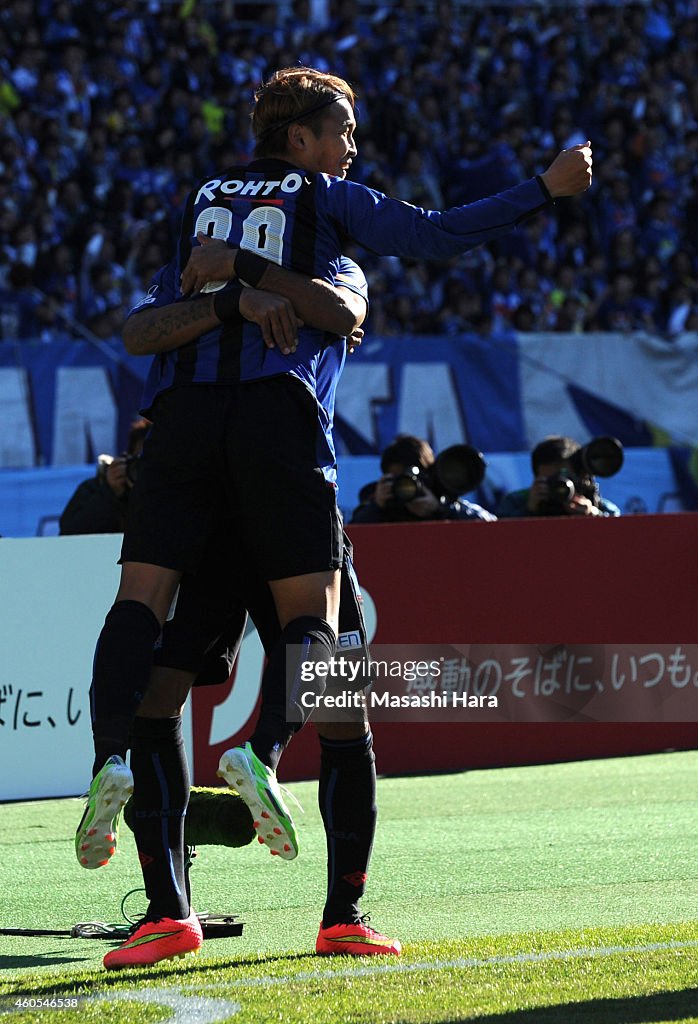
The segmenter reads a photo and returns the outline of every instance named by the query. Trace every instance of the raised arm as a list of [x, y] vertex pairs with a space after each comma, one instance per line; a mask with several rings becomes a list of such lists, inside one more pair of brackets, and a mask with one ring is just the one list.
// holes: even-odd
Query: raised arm
[[324, 206], [324, 212], [341, 225], [352, 239], [377, 254], [426, 259], [446, 259], [465, 252], [484, 242], [501, 236], [513, 230], [520, 223], [559, 197], [576, 194], [589, 188], [591, 182], [592, 152], [589, 143], [561, 152], [543, 174], [490, 197], [442, 212], [422, 209], [390, 198], [381, 193], [350, 181], [319, 175], [317, 183], [319, 200]]

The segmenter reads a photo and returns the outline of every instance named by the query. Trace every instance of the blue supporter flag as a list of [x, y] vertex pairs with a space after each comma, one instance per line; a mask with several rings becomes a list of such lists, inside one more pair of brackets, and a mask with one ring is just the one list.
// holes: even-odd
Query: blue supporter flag
[[609, 435], [615, 437], [626, 447], [665, 447], [671, 442], [669, 436], [659, 427], [647, 420], [639, 419], [633, 414], [615, 404], [572, 383], [567, 383], [567, 391], [575, 406], [577, 412], [592, 436]]

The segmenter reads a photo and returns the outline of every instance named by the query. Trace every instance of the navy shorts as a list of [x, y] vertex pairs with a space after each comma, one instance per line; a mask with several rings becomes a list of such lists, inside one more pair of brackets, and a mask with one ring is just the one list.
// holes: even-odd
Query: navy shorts
[[318, 440], [321, 430], [316, 400], [296, 378], [286, 375], [238, 385], [194, 385], [174, 389], [159, 396], [152, 415], [153, 425], [145, 441], [139, 474], [129, 499], [127, 524], [120, 561], [143, 562], [195, 574], [214, 535], [222, 522], [231, 521], [235, 545], [243, 549], [262, 580], [273, 580], [340, 568], [342, 561], [342, 527], [334, 485], [327, 481], [317, 463]]
[[[217, 537], [196, 575], [182, 578], [173, 617], [165, 623], [160, 644], [156, 650], [154, 660], [157, 665], [197, 673], [194, 686], [215, 685], [227, 681], [247, 628], [247, 612], [253, 621], [267, 656], [277, 642], [281, 631], [270, 589], [256, 574], [244, 553], [226, 544], [225, 538]], [[351, 559], [351, 543], [345, 535], [344, 560], [341, 570], [341, 581], [338, 646], [341, 653], [356, 653], [368, 658], [368, 646], [361, 593]]]

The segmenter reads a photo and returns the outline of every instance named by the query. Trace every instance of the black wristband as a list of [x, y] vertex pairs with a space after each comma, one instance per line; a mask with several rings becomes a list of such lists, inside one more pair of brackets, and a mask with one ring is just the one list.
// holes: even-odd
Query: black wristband
[[246, 249], [239, 249], [235, 261], [235, 272], [238, 278], [243, 280], [252, 287], [257, 287], [261, 279], [269, 265], [269, 261]]
[[239, 308], [243, 285], [237, 280], [230, 283], [223, 289], [214, 293], [213, 302], [213, 312], [222, 323], [232, 319], [237, 319], [241, 316]]
[[536, 179], [547, 201], [554, 202], [554, 200], [541, 175], [535, 175]]

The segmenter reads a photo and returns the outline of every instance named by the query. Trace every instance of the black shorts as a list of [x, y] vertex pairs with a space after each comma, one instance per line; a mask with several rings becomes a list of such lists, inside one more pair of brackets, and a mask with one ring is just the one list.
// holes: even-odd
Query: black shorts
[[339, 568], [342, 563], [342, 529], [334, 485], [327, 481], [317, 463], [318, 438], [321, 430], [316, 401], [298, 379], [288, 375], [238, 385], [195, 385], [174, 389], [159, 396], [153, 414], [153, 425], [145, 441], [140, 472], [129, 499], [128, 517], [120, 561], [138, 561], [195, 574], [218, 525], [225, 519], [235, 523], [235, 542], [244, 548], [262, 580], [272, 580]]
[[[255, 572], [244, 553], [227, 545], [225, 537], [217, 537], [196, 575], [182, 578], [173, 617], [165, 623], [160, 644], [155, 652], [155, 665], [197, 673], [194, 686], [216, 685], [227, 681], [247, 628], [247, 611], [257, 629], [265, 652], [268, 656], [279, 638], [281, 630], [270, 588]], [[361, 594], [351, 558], [351, 543], [345, 535], [344, 560], [341, 571], [338, 651], [345, 654], [355, 652], [368, 657], [368, 646]]]

